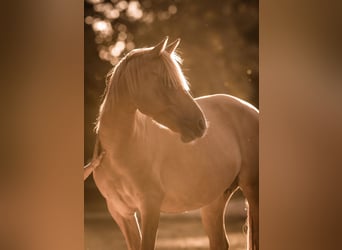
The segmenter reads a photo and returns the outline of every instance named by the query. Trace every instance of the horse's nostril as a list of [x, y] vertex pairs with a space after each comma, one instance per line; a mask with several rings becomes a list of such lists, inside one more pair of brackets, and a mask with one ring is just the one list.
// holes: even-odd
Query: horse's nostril
[[202, 119], [200, 119], [198, 123], [198, 126], [200, 130], [204, 130], [205, 128], [205, 121]]

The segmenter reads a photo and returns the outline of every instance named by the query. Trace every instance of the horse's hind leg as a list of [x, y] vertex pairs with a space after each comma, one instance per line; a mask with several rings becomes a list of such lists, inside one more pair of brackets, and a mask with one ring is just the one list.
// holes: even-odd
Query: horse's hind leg
[[224, 194], [220, 196], [213, 202], [205, 207], [201, 208], [201, 216], [203, 225], [206, 232], [209, 238], [210, 248], [212, 250], [227, 250], [229, 247], [229, 242], [226, 236], [225, 228], [224, 223], [224, 217], [226, 204], [231, 195], [235, 191], [235, 187], [234, 189], [228, 189]]
[[123, 217], [121, 214], [116, 211], [115, 207], [110, 204], [110, 202], [107, 202], [107, 206], [110, 213], [113, 218], [118, 225], [120, 229], [124, 236], [127, 246], [129, 250], [139, 250], [140, 246], [141, 238], [139, 227], [136, 216], [134, 214], [127, 216]]
[[256, 182], [255, 184], [246, 186], [242, 186], [242, 191], [248, 202], [248, 229], [247, 233], [248, 241], [248, 250], [258, 250], [259, 248], [259, 194], [258, 185]]

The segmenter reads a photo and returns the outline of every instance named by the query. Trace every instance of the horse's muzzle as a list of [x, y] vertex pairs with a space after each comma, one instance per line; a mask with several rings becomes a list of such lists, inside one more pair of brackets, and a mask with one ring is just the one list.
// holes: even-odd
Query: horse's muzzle
[[191, 126], [186, 126], [186, 129], [183, 129], [181, 133], [181, 138], [182, 142], [187, 143], [188, 143], [195, 140], [196, 139], [203, 137], [206, 132], [207, 128], [207, 124], [205, 119], [203, 118], [201, 118], [195, 125]]

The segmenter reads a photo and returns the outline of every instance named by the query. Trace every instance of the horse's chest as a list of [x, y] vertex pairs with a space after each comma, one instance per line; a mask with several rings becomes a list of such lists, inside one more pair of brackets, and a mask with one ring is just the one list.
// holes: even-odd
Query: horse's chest
[[107, 189], [106, 199], [107, 201], [112, 203], [118, 211], [126, 212], [128, 213], [132, 212], [137, 209], [138, 203], [138, 195], [134, 192], [132, 188], [127, 186], [127, 185], [122, 184], [120, 185], [115, 185], [115, 187], [108, 190]]
[[127, 213], [134, 211], [137, 207], [139, 203], [139, 187], [137, 187], [137, 182], [134, 181], [134, 179], [125, 176], [121, 174], [106, 170], [101, 171], [99, 167], [94, 174], [94, 178], [97, 186], [101, 193], [107, 201], [114, 205], [117, 210], [122, 212]]

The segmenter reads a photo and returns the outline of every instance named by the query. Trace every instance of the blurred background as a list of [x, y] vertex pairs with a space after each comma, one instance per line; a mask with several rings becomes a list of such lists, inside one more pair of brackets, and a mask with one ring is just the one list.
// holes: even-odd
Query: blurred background
[[[259, 37], [259, 4], [257, 0], [213, 0], [209, 1], [173, 0], [145, 0], [137, 1], [115, 0], [86, 0], [84, 4], [84, 105], [85, 109], [84, 120], [84, 162], [88, 162], [91, 158], [95, 140], [94, 125], [102, 95], [105, 87], [105, 77], [109, 70], [129, 51], [136, 48], [153, 46], [168, 35], [170, 43], [177, 38], [181, 38], [178, 52], [184, 60], [182, 68], [191, 86], [191, 92], [194, 97], [217, 93], [225, 93], [233, 95], [245, 100], [259, 107], [259, 71], [258, 67]], [[103, 198], [98, 192], [91, 176], [85, 182], [85, 249], [126, 249], [121, 234], [107, 212]], [[162, 215], [157, 244], [157, 249], [204, 249], [208, 247], [208, 243], [201, 225], [198, 210], [190, 213], [181, 215]], [[233, 249], [245, 249], [245, 239], [243, 231], [245, 216], [245, 205], [241, 193], [237, 192], [233, 197], [228, 209], [227, 225], [231, 243]]]

